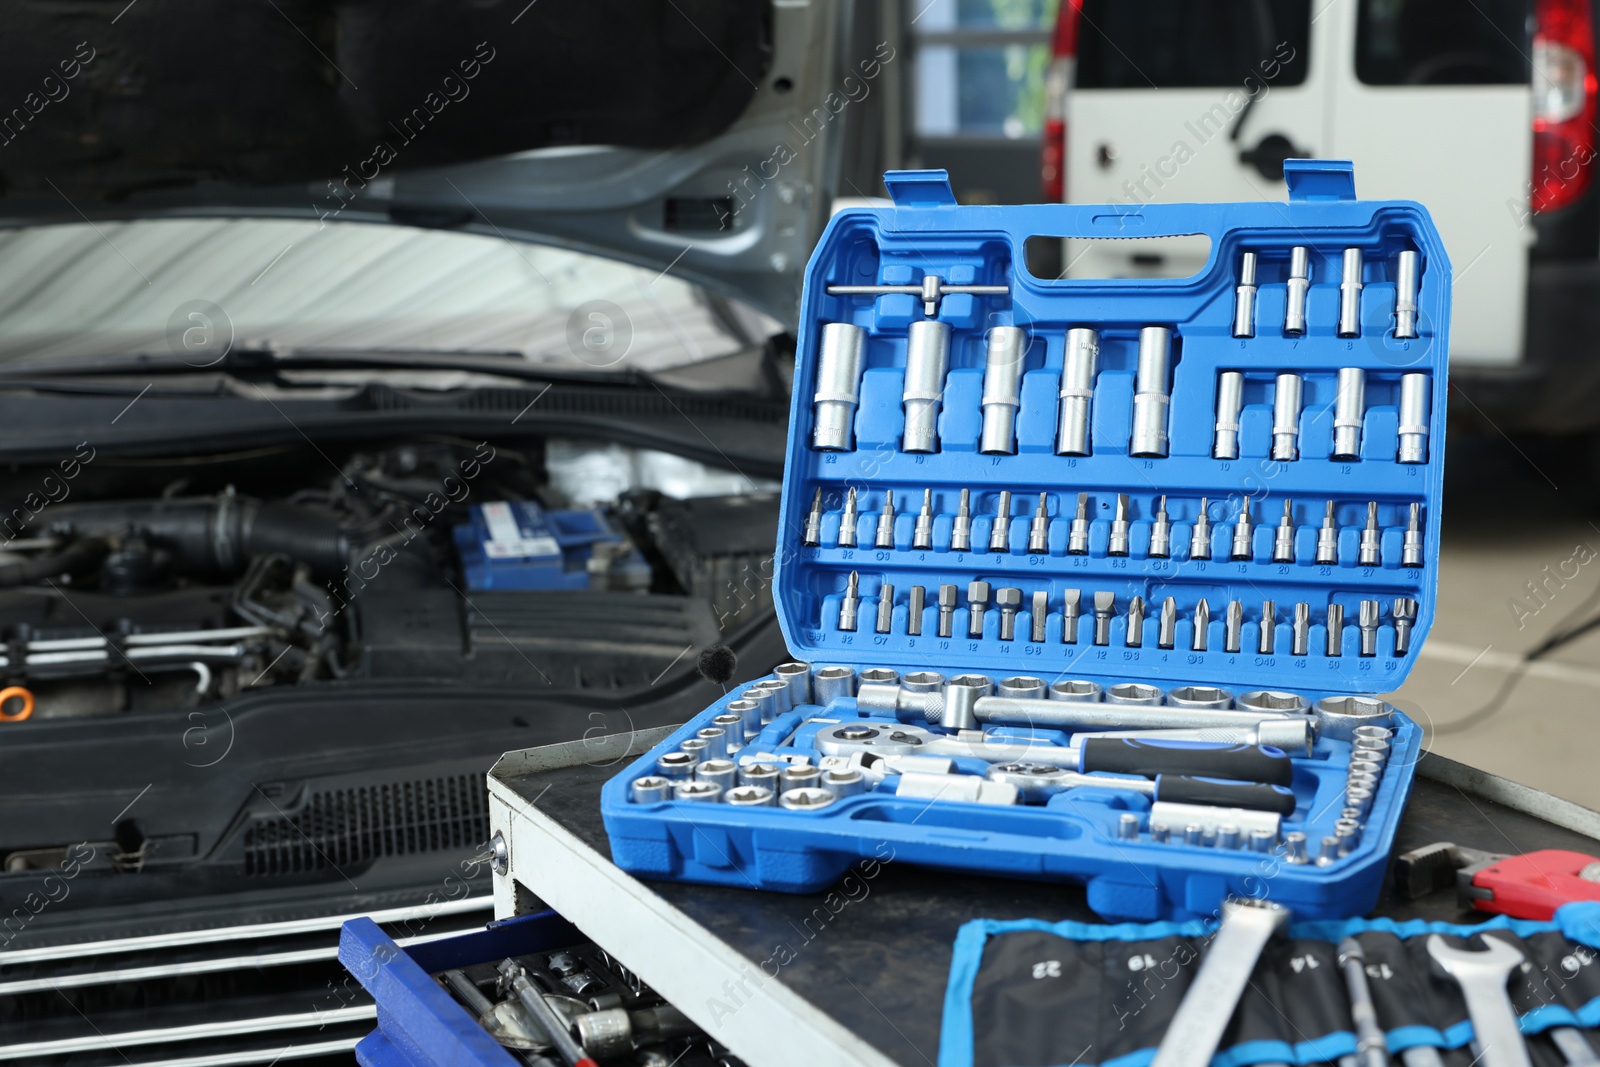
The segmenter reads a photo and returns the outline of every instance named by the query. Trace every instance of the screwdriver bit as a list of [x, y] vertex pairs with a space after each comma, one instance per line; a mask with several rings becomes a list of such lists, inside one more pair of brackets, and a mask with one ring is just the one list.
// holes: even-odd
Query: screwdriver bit
[[951, 542], [951, 550], [958, 552], [970, 551], [971, 526], [970, 489], [963, 488], [960, 492], [958, 510], [953, 522]]
[[1129, 529], [1128, 508], [1129, 498], [1127, 494], [1118, 494], [1114, 518], [1111, 526], [1108, 550], [1110, 556], [1127, 556], [1129, 548]]
[[1078, 623], [1081, 610], [1081, 591], [1077, 589], [1067, 589], [1064, 593], [1064, 608], [1062, 630], [1062, 641], [1066, 644], [1076, 644]]
[[1158, 632], [1158, 647], [1162, 649], [1172, 649], [1175, 645], [1175, 640], [1177, 617], [1176, 601], [1174, 597], [1169, 596], [1164, 599], [1159, 619]]
[[887, 491], [877, 525], [875, 547], [881, 549], [892, 549], [894, 545], [894, 510], [893, 505], [894, 497], [893, 490]]
[[803, 538], [803, 545], [807, 547], [815, 547], [820, 546], [822, 514], [823, 510], [822, 503], [823, 490], [819, 485], [815, 491], [805, 524]]
[[1378, 524], [1378, 503], [1372, 500], [1368, 505], [1366, 527], [1361, 531], [1358, 561], [1361, 566], [1379, 566], [1381, 562], [1381, 531]]
[[947, 638], [952, 637], [953, 618], [958, 598], [958, 591], [957, 586], [950, 584], [942, 584], [939, 589], [938, 637]]
[[1166, 495], [1159, 498], [1157, 511], [1152, 525], [1149, 552], [1150, 558], [1166, 558], [1170, 557], [1171, 525], [1166, 506]]
[[851, 487], [847, 490], [845, 505], [842, 513], [837, 540], [837, 547], [846, 548], [854, 548], [857, 544], [858, 513], [857, 508], [857, 491], [855, 487]]
[[1034, 592], [1032, 599], [1031, 622], [1031, 639], [1033, 643], [1044, 643], [1047, 639], [1048, 601], [1049, 591], [1041, 590]]
[[880, 588], [876, 627], [876, 632], [882, 634], [891, 633], [894, 599], [894, 588], [892, 584], [884, 583]]
[[1414, 502], [1410, 504], [1408, 521], [1404, 536], [1402, 551], [1402, 566], [1410, 568], [1423, 567], [1424, 544], [1421, 523], [1421, 503]]
[[984, 616], [991, 594], [990, 583], [980, 580], [969, 583], [968, 590], [969, 624], [969, 637], [979, 638], [983, 637], [983, 624]]
[[1344, 609], [1342, 605], [1332, 602], [1327, 608], [1327, 656], [1331, 658], [1339, 658], [1342, 654], [1342, 640], [1344, 620]]
[[1143, 626], [1145, 614], [1145, 603], [1142, 597], [1136, 595], [1130, 600], [1127, 617], [1125, 643], [1128, 648], [1138, 648], [1142, 646], [1143, 640]]
[[1088, 554], [1090, 527], [1088, 515], [1088, 493], [1079, 493], [1075, 515], [1070, 526], [1067, 550], [1069, 554], [1078, 555]]
[[1111, 592], [1100, 591], [1094, 594], [1095, 635], [1094, 642], [1097, 646], [1109, 646], [1111, 625], [1115, 612], [1115, 595]]
[[922, 631], [922, 616], [925, 605], [925, 588], [920, 585], [910, 586], [908, 606], [907, 635], [912, 636], [920, 636]]
[[1273, 655], [1275, 650], [1275, 603], [1271, 600], [1263, 601], [1258, 650], [1261, 655]]
[[1376, 656], [1378, 631], [1380, 623], [1381, 607], [1379, 600], [1361, 600], [1359, 606], [1358, 626], [1360, 633], [1360, 655], [1364, 657]]
[[932, 488], [926, 488], [920, 510], [915, 520], [912, 542], [912, 550], [930, 550], [932, 546], [933, 513], [932, 508]]
[[1190, 558], [1194, 560], [1211, 560], [1211, 525], [1208, 513], [1208, 499], [1202, 498], [1191, 537]]
[[1308, 654], [1310, 625], [1310, 613], [1309, 604], [1301, 602], [1295, 604], [1292, 628], [1292, 656], [1304, 656]]
[[1295, 530], [1292, 511], [1292, 501], [1285, 499], [1283, 513], [1276, 534], [1273, 558], [1274, 563], [1293, 563], [1295, 559]]
[[1234, 527], [1231, 556], [1232, 560], [1249, 560], [1253, 557], [1252, 541], [1253, 531], [1250, 512], [1250, 500], [1248, 496], [1242, 500], [1240, 513]]
[[853, 633], [857, 627], [857, 619], [859, 608], [859, 573], [853, 570], [849, 575], [846, 591], [840, 602], [838, 630]]
[[1395, 651], [1397, 655], [1405, 655], [1408, 651], [1411, 632], [1416, 619], [1418, 606], [1415, 599], [1405, 597], [1395, 598], [1392, 608], [1395, 628]]
[[1038, 496], [1036, 512], [1031, 522], [1028, 543], [1028, 552], [1034, 554], [1047, 554], [1049, 550], [1048, 494], [1042, 491]]
[[1015, 634], [1015, 620], [1022, 603], [1022, 592], [1019, 588], [1004, 587], [997, 590], [995, 594], [995, 603], [1000, 612], [999, 639], [1003, 641], [1013, 641]]
[[1205, 598], [1200, 598], [1194, 613], [1192, 651], [1205, 652], [1208, 646], [1208, 630], [1210, 618], [1209, 604]]
[[1335, 502], [1330, 500], [1326, 502], [1325, 514], [1318, 535], [1315, 562], [1320, 565], [1337, 565], [1339, 558], [1339, 534], [1335, 517]]
[[1234, 599], [1228, 605], [1225, 616], [1225, 634], [1224, 651], [1235, 654], [1241, 650], [1243, 615], [1242, 603]]
[[1011, 517], [1011, 492], [1003, 489], [999, 494], [999, 501], [995, 520], [990, 539], [989, 548], [990, 552], [1003, 553], [1009, 551], [1009, 533]]

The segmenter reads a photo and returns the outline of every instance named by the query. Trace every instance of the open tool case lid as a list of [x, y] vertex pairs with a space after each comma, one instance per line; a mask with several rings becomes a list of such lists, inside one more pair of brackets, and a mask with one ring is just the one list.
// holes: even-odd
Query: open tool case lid
[[[893, 207], [848, 209], [833, 217], [809, 263], [803, 299], [774, 585], [777, 614], [790, 650], [807, 661], [935, 667], [1329, 692], [1386, 692], [1400, 686], [1434, 617], [1440, 523], [1451, 266], [1426, 208], [1406, 201], [1358, 201], [1349, 162], [1293, 159], [1286, 164], [1288, 203], [957, 206], [944, 171], [895, 171], [884, 176]], [[1131, 239], [1192, 234], [1210, 237], [1210, 259], [1198, 275], [1176, 280], [1055, 280], [1035, 278], [1025, 267], [1024, 244], [1032, 236]], [[901, 451], [907, 328], [926, 314], [920, 295], [830, 295], [829, 285], [918, 285], [929, 274], [951, 285], [1005, 285], [1005, 295], [946, 294], [936, 314], [953, 329], [934, 454]], [[835, 321], [853, 323], [867, 331], [852, 451], [819, 451], [812, 444], [821, 331]], [[1029, 333], [1012, 456], [979, 453], [987, 330], [1014, 324]], [[1130, 457], [1135, 368], [1141, 327], [1172, 328], [1168, 456]], [[1093, 384], [1090, 456], [1058, 456], [1055, 449], [1066, 331], [1075, 326], [1099, 331], [1098, 372]], [[1400, 377], [1417, 371], [1430, 375], [1427, 462], [1397, 463]], [[1337, 372], [1352, 367], [1366, 371], [1360, 459], [1332, 460]], [[1304, 376], [1298, 460], [1270, 460], [1275, 377], [1286, 371]], [[967, 638], [967, 582], [1024, 590], [1014, 641], [998, 640], [998, 613], [991, 600], [982, 639]], [[1213, 459], [1220, 372], [1244, 372], [1238, 460]], [[1347, 247], [1363, 250], [1361, 337], [1337, 337], [1342, 257]], [[1397, 256], [1420, 253], [1415, 340], [1395, 338]], [[1308, 247], [1311, 277], [1303, 335], [1284, 335], [1291, 248]], [[1258, 256], [1254, 337], [1234, 337], [1236, 288], [1245, 251]], [[1328, 500], [1337, 502], [1339, 565], [1314, 564], [1316, 536]], [[1358, 543], [1370, 500], [1379, 504], [1382, 565], [1358, 566]], [[1402, 533], [1412, 504], [1420, 502], [1425, 541], [1421, 568], [1401, 566]], [[1087, 555], [1066, 554], [1068, 531], [1079, 492], [1089, 493], [1092, 531]], [[1383, 605], [1377, 656], [1359, 656], [1358, 605], [1373, 598]], [[1106, 554], [1113, 509], [1120, 492], [1131, 498], [1130, 550], [1125, 557]], [[1148, 557], [1156, 498], [1164, 494], [1172, 524], [1171, 559]], [[1000, 490], [1012, 491], [1010, 552], [986, 552]], [[1210, 501], [1212, 561], [1190, 559], [1190, 532], [1202, 497]], [[912, 530], [925, 487], [934, 490], [933, 551], [911, 550]], [[960, 489], [972, 490], [972, 552], [949, 550]], [[1396, 597], [1412, 597], [1418, 605], [1408, 651], [1396, 656], [1392, 606]], [[1248, 496], [1255, 526], [1250, 561], [1229, 559], [1234, 521]], [[1294, 509], [1296, 563], [1270, 562], [1285, 498]], [[851, 570], [860, 573], [860, 622], [855, 633], [838, 629], [839, 603]], [[1092, 643], [1095, 591], [1113, 591], [1117, 605], [1109, 645]], [[859, 548], [835, 547], [844, 494], [858, 488]], [[1031, 517], [1041, 491], [1049, 494], [1049, 553], [1026, 552]], [[1084, 607], [1077, 644], [1062, 643], [1060, 617], [1066, 589], [1081, 589]], [[944, 582], [961, 590], [951, 638], [937, 637], [937, 589]], [[1173, 650], [1157, 649], [1156, 617], [1166, 596], [1176, 597], [1179, 625]], [[1223, 608], [1242, 600], [1246, 619], [1240, 653], [1224, 652]], [[1048, 589], [1051, 614], [1044, 644], [1029, 643], [1031, 593]], [[1291, 655], [1291, 610], [1300, 601], [1311, 605], [1309, 655]], [[895, 493], [895, 548], [872, 548], [885, 490]], [[1125, 647], [1126, 608], [1136, 594], [1148, 605], [1142, 648]], [[921, 637], [906, 636], [907, 590], [917, 584], [928, 589]], [[1326, 606], [1344, 606], [1343, 656], [1326, 656]], [[820, 546], [803, 547], [802, 533], [817, 488], [825, 500]], [[897, 592], [891, 633], [875, 633], [878, 590], [887, 581]], [[1261, 604], [1276, 603], [1275, 654], [1258, 655]], [[1192, 618], [1202, 596], [1210, 603], [1208, 651], [1193, 652]]]

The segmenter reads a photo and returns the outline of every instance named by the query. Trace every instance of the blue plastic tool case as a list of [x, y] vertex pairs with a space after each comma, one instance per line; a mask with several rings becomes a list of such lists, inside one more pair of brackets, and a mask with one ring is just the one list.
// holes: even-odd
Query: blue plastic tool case
[[[806, 271], [773, 590], [779, 620], [794, 658], [813, 663], [992, 675], [1290, 691], [1308, 697], [1392, 692], [1409, 673], [1435, 612], [1451, 267], [1427, 210], [1414, 202], [1357, 200], [1349, 162], [1289, 160], [1287, 202], [1121, 205], [958, 206], [942, 171], [892, 172], [884, 177], [894, 206], [840, 211], [825, 230]], [[1211, 914], [1226, 893], [1266, 895], [1310, 919], [1362, 914], [1375, 903], [1422, 739], [1420, 729], [1396, 711], [1392, 748], [1358, 847], [1327, 865], [1278, 863], [1279, 856], [1150, 840], [1146, 796], [1112, 789], [1071, 789], [1041, 807], [927, 801], [875, 789], [814, 812], [673, 801], [633, 802], [630, 785], [739, 697], [741, 685], [605, 785], [601, 805], [615, 863], [639, 876], [798, 892], [821, 891], [861, 858], [1085, 884], [1090, 906], [1109, 919], [1178, 919]], [[1137, 239], [1193, 233], [1211, 239], [1206, 267], [1188, 279], [1051, 280], [1027, 272], [1024, 247], [1031, 236]], [[902, 451], [907, 330], [927, 313], [921, 296], [830, 294], [832, 285], [919, 285], [932, 274], [948, 285], [1006, 286], [1002, 293], [945, 293], [935, 311], [952, 328], [935, 453]], [[851, 449], [824, 452], [812, 446], [822, 326], [841, 321], [867, 331]], [[1020, 325], [1029, 334], [1012, 455], [979, 452], [987, 330]], [[1140, 331], [1153, 324], [1172, 330], [1167, 455], [1129, 455]], [[1351, 745], [1322, 737], [1294, 766], [1295, 809], [1281, 829], [1306, 833], [1313, 850], [1338, 817]], [[1066, 331], [1078, 326], [1099, 331], [1088, 455], [1056, 454]], [[976, 580], [1024, 590], [1014, 640], [999, 640], [999, 613], [991, 602], [979, 638], [969, 638], [965, 596], [947, 638], [939, 637], [935, 590]], [[1427, 374], [1426, 461], [1398, 463], [1401, 376]], [[1271, 460], [1276, 376], [1291, 371], [1303, 380], [1296, 460]], [[1333, 459], [1339, 370], [1365, 372], [1358, 457]], [[780, 715], [747, 742], [746, 752], [804, 752], [820, 706]], [[1214, 459], [1220, 374], [1243, 372], [1237, 459]], [[1346, 249], [1361, 248], [1360, 337], [1339, 336], [1342, 273]], [[1397, 261], [1407, 251], [1416, 267], [1415, 339], [1396, 338]], [[1243, 253], [1255, 252], [1253, 337], [1234, 335]], [[1291, 272], [1307, 275], [1304, 333], [1284, 331]], [[1117, 607], [1107, 644], [1093, 643], [1092, 592], [1113, 591]], [[1128, 495], [1131, 524], [1127, 556], [1107, 554], [1117, 495]], [[1162, 495], [1172, 524], [1170, 558], [1149, 557], [1152, 516]], [[851, 486], [858, 494], [858, 548], [837, 547], [841, 502]], [[1412, 505], [1421, 505], [1422, 566], [1401, 566], [1402, 542]], [[1327, 501], [1336, 509], [1338, 563], [1313, 562]], [[971, 551], [949, 548], [960, 489], [971, 490]], [[1202, 497], [1210, 503], [1211, 560], [1190, 558], [1191, 533]], [[1008, 551], [988, 551], [1000, 490], [1013, 494]], [[1080, 492], [1091, 501], [1088, 552], [1065, 551]], [[1360, 601], [1383, 605], [1375, 655], [1361, 655]], [[1231, 559], [1233, 526], [1246, 499], [1255, 521], [1249, 559]], [[852, 571], [859, 575], [860, 617], [854, 633], [839, 629], [841, 599]], [[1376, 502], [1382, 562], [1358, 563], [1369, 502]], [[932, 550], [912, 550], [914, 520], [930, 487], [934, 514]], [[1065, 590], [1083, 591], [1078, 643], [1060, 640]], [[1047, 494], [1049, 552], [1026, 550], [1038, 494]], [[1234, 599], [1246, 607], [1240, 652], [1225, 651], [1224, 607]], [[874, 548], [877, 518], [886, 492], [895, 493], [894, 548]], [[1127, 647], [1125, 607], [1136, 594], [1150, 606], [1139, 647]], [[1409, 648], [1397, 655], [1393, 599], [1416, 601]], [[1294, 562], [1272, 561], [1285, 499], [1295, 528]], [[1172, 649], [1158, 647], [1157, 607], [1173, 596], [1179, 619]], [[1293, 655], [1290, 608], [1310, 604], [1308, 654]], [[1032, 593], [1049, 592], [1048, 640], [1030, 642]], [[1260, 610], [1267, 599], [1277, 604], [1274, 651], [1260, 655]], [[920, 636], [907, 635], [907, 590], [927, 588]], [[1328, 605], [1346, 612], [1339, 656], [1326, 655]], [[825, 499], [821, 538], [809, 547], [803, 532], [818, 488]], [[878, 590], [895, 586], [891, 632], [876, 632]], [[1200, 597], [1212, 607], [1203, 651], [1196, 651], [1192, 621]], [[1141, 817], [1139, 838], [1118, 840], [1118, 817], [1128, 811]]]

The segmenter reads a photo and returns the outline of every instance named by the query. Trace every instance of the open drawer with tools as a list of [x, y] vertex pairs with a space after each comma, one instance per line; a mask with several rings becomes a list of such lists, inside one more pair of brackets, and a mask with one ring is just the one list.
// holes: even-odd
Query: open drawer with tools
[[[1442, 473], [1450, 265], [1428, 213], [1416, 203], [1357, 201], [1349, 163], [1290, 160], [1288, 204], [958, 207], [941, 171], [887, 174], [893, 207], [841, 211], [825, 231], [807, 272], [774, 582], [778, 618], [796, 662], [731, 693], [608, 783], [601, 802], [615, 861], [638, 875], [799, 891], [821, 889], [861, 856], [1087, 884], [1089, 904], [1106, 917], [1149, 919], [1211, 914], [1226, 894], [1269, 895], [1307, 918], [1360, 914], [1374, 902], [1421, 741], [1420, 730], [1380, 699], [1408, 673], [1433, 617]], [[1206, 269], [1181, 280], [1046, 280], [1026, 271], [1025, 242], [1044, 237], [1129, 238], [1201, 233], [1212, 242]]]

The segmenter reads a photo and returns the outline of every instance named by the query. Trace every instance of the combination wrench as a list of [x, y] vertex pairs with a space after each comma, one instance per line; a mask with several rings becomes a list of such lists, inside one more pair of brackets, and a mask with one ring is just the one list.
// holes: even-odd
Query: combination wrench
[[1531, 1062], [1507, 989], [1508, 977], [1524, 960], [1523, 954], [1505, 941], [1487, 936], [1482, 937], [1486, 947], [1482, 952], [1450, 947], [1439, 934], [1432, 934], [1428, 939], [1427, 950], [1434, 962], [1460, 986], [1474, 1030], [1476, 1050], [1486, 1067], [1531, 1067]]

